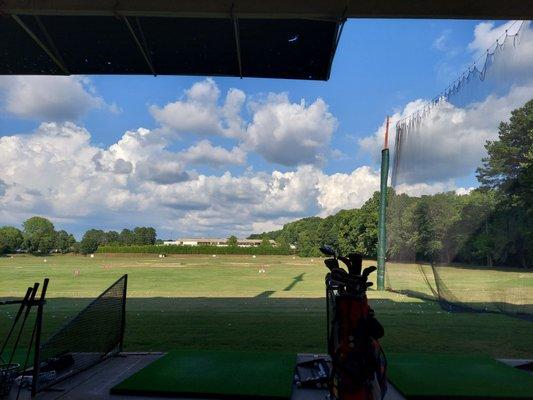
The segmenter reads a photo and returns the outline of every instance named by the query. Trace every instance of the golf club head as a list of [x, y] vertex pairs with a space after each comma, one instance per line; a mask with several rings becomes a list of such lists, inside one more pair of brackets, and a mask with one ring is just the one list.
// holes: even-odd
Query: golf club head
[[324, 263], [329, 270], [331, 271], [336, 268], [339, 268], [339, 264], [337, 259], [333, 258], [329, 258], [331, 259], [326, 259], [325, 258]]
[[357, 253], [351, 253], [347, 256], [351, 263], [349, 271], [351, 275], [361, 275], [362, 265], [363, 256]]
[[349, 259], [346, 257], [338, 255], [340, 256], [336, 257], [345, 264], [348, 270], [349, 272], [351, 268], [351, 263]]
[[337, 253], [335, 249], [331, 246], [327, 245], [324, 245], [320, 247], [320, 251], [325, 255], [335, 257], [333, 258], [337, 258]]
[[362, 276], [366, 278], [373, 272], [377, 270], [377, 267], [375, 266], [370, 266], [366, 268], [365, 268], [362, 274]]

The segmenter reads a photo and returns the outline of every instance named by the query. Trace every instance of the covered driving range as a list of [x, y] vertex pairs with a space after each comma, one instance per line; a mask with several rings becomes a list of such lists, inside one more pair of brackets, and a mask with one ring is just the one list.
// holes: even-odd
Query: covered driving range
[[[348, 18], [533, 18], [533, 5], [527, 0], [509, 0], [504, 4], [495, 0], [425, 0], [340, 0], [282, 1], [213, 0], [191, 1], [106, 0], [84, 1], [52, 0], [46, 1], [0, 0], [0, 37], [8, 39], [0, 41], [0, 75], [200, 75], [328, 81], [344, 25]], [[33, 394], [41, 400], [72, 399], [126, 399], [139, 398], [298, 400], [325, 399], [326, 390], [299, 389], [293, 384], [296, 361], [312, 359], [313, 354], [299, 354], [295, 351], [244, 351], [238, 346], [230, 350], [199, 350], [153, 343], [151, 347], [162, 352], [122, 353], [126, 330], [127, 297], [125, 284], [117, 301], [121, 313], [115, 313], [119, 345], [93, 352], [99, 357], [61, 381]], [[406, 352], [388, 354], [389, 386], [385, 399], [451, 399], [533, 399], [533, 372], [514, 367], [529, 364], [531, 360], [504, 362], [488, 356]], [[56, 345], [51, 351], [49, 359], [58, 358], [72, 351]], [[86, 335], [91, 322], [84, 325], [68, 338]], [[222, 298], [227, 305], [229, 292], [239, 301], [243, 294], [227, 291]], [[268, 289], [254, 296], [257, 301], [270, 297]], [[323, 303], [323, 289], [309, 297]], [[93, 326], [93, 337], [110, 335]], [[6, 398], [20, 398], [14, 391]], [[278, 313], [286, 312], [283, 306], [279, 306]], [[21, 398], [29, 398], [29, 392], [24, 392]], [[158, 301], [168, 294], [159, 294]]]

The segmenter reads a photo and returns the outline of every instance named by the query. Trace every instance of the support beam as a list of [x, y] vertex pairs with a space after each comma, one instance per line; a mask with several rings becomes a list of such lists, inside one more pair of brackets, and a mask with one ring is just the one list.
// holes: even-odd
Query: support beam
[[235, 17], [234, 12], [234, 4], [232, 4], [231, 9], [231, 18], [233, 22], [234, 34], [236, 49], [237, 59], [238, 63], [239, 75], [241, 79], [243, 78], [242, 65], [241, 53], [240, 42], [240, 32], [238, 23], [238, 19]]
[[66, 67], [56, 55], [45, 45], [17, 15], [12, 15], [12, 17], [21, 27], [32, 39], [50, 58], [60, 69], [65, 75], [71, 75]]
[[[153, 76], [157, 76], [156, 72], [153, 66], [149, 56], [147, 52], [141, 43], [135, 32], [132, 27], [128, 19], [128, 17], [124, 16], [123, 19], [135, 42], [138, 48], [146, 63], [153, 75]], [[137, 23], [140, 28], [140, 24], [138, 20]]]
[[66, 69], [66, 64], [54, 42], [48, 31], [45, 26], [42, 22], [40, 17], [36, 15], [34, 17], [36, 22], [39, 27], [39, 28], [45, 37], [47, 42], [54, 54], [61, 63]]

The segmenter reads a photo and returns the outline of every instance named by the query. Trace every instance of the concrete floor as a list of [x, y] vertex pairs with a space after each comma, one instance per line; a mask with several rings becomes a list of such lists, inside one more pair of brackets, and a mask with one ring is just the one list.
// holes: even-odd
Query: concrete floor
[[[164, 398], [137, 396], [112, 395], [108, 392], [114, 386], [160, 357], [165, 353], [124, 353], [123, 355], [111, 358], [54, 386], [51, 390], [39, 393], [36, 399], [41, 400], [161, 400]], [[291, 400], [325, 400], [327, 392], [324, 390], [300, 389], [294, 386]], [[405, 399], [390, 384], [386, 400], [400, 400]], [[27, 400], [31, 399], [28, 389], [22, 389], [19, 400]], [[298, 361], [304, 361], [314, 356], [307, 354], [302, 354], [298, 356]], [[4, 400], [15, 400], [17, 394], [14, 387], [12, 393]], [[183, 400], [192, 400], [194, 399], [179, 398]]]

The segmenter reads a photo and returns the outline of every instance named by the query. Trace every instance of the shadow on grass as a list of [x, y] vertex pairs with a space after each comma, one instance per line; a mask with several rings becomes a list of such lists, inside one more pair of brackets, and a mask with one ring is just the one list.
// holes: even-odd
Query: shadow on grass
[[295, 287], [297, 283], [301, 282], [304, 280], [303, 278], [305, 274], [306, 273], [303, 273], [294, 277], [292, 282], [285, 288], [282, 290], [286, 291], [290, 291]]
[[[261, 296], [240, 298], [174, 297], [127, 298], [126, 336], [125, 351], [161, 351], [173, 349], [235, 349], [255, 351], [286, 351], [319, 353], [325, 351], [326, 319], [324, 298], [284, 298], [272, 297], [272, 292], [264, 292]], [[383, 344], [386, 351], [458, 353], [479, 353], [498, 357], [525, 358], [531, 357], [533, 338], [531, 334], [531, 323], [499, 314], [451, 313], [442, 310], [435, 302], [413, 301], [396, 301], [386, 298], [377, 298], [370, 301], [385, 329]], [[93, 299], [86, 298], [50, 298], [46, 304], [43, 339], [51, 335]], [[10, 317], [4, 308], [0, 308], [0, 341], [7, 331]], [[94, 324], [104, 323], [95, 319]]]

